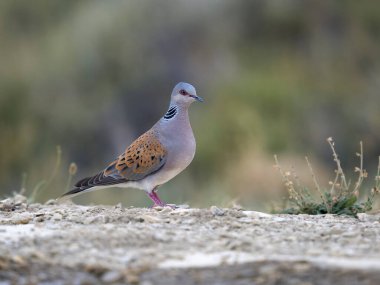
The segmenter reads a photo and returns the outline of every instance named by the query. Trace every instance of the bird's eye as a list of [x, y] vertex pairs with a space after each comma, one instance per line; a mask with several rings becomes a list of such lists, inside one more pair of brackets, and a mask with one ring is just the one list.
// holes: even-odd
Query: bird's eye
[[182, 89], [178, 92], [182, 95], [187, 95], [188, 93], [184, 90]]

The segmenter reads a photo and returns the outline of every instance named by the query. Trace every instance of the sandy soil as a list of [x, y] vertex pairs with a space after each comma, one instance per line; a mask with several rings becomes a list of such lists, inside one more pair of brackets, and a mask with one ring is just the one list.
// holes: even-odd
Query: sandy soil
[[18, 196], [0, 202], [0, 285], [15, 284], [182, 284], [379, 284], [380, 276], [380, 215], [360, 215], [359, 219], [329, 215], [311, 216], [270, 215], [241, 209], [220, 209], [214, 206], [209, 209], [191, 209], [184, 207], [178, 209], [162, 208], [156, 209], [124, 208], [120, 205], [112, 206], [80, 206], [72, 204], [57, 205], [53, 202], [27, 205], [23, 196]]

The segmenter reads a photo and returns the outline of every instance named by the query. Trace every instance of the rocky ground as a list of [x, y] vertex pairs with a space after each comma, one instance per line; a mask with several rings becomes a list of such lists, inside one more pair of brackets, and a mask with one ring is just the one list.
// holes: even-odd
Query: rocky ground
[[0, 284], [181, 284], [336, 284], [379, 284], [380, 276], [380, 215], [360, 215], [359, 219], [329, 215], [313, 216], [270, 215], [241, 209], [221, 209], [214, 207], [207, 209], [192, 209], [184, 207], [173, 210], [169, 208], [146, 209], [117, 206], [80, 206], [72, 204], [26, 204], [25, 197], [18, 196], [0, 202]]

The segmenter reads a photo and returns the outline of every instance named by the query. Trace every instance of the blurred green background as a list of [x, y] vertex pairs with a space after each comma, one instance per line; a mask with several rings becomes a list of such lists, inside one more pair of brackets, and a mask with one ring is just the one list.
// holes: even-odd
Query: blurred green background
[[[93, 174], [107, 165], [134, 139], [153, 125], [167, 110], [171, 90], [179, 80], [194, 84], [199, 95], [205, 98], [205, 104], [193, 104], [190, 115], [197, 142], [197, 153], [194, 161], [185, 172], [161, 188], [160, 194], [165, 201], [173, 203], [188, 203], [192, 206], [227, 205], [235, 201], [250, 209], [267, 210], [272, 203], [279, 203], [286, 194], [279, 175], [273, 168], [273, 154], [277, 153], [285, 168], [293, 164], [302, 180], [311, 181], [303, 156], [309, 156], [323, 185], [332, 179], [334, 166], [326, 138], [333, 136], [344, 167], [352, 174], [357, 162], [356, 152], [361, 139], [364, 144], [366, 168], [372, 180], [376, 169], [380, 146], [380, 8], [378, 1], [292, 1], [288, 0], [258, 1], [159, 1], [114, 1], [3, 0], [0, 4], [0, 194], [4, 197], [21, 188], [23, 173], [27, 173], [26, 190], [28, 196], [42, 179], [48, 179], [54, 167], [56, 145], [60, 145], [63, 152], [59, 175], [35, 198], [42, 203], [65, 192], [69, 163], [75, 161], [79, 168], [74, 180]], [[131, 189], [123, 190], [115, 188], [91, 193], [75, 198], [75, 202], [147, 206], [151, 203], [142, 192]]]

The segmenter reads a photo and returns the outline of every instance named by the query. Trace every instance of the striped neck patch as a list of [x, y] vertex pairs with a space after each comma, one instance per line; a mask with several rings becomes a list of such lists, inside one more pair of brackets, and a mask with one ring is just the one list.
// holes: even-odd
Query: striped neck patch
[[177, 114], [178, 110], [177, 106], [171, 106], [164, 116], [164, 119], [168, 120], [171, 119]]

